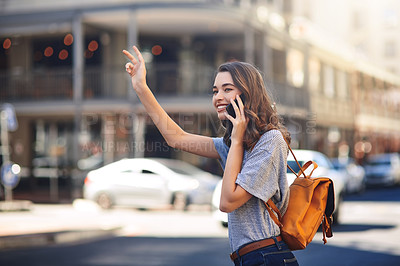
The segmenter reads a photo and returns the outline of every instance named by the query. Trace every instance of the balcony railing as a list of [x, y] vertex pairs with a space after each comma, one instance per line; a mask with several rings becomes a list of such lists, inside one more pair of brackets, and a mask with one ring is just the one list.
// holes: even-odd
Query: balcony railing
[[95, 99], [126, 99], [128, 94], [127, 91], [128, 87], [127, 82], [127, 75], [124, 70], [122, 66], [112, 67], [103, 67], [99, 66], [101, 67], [87, 68], [84, 73], [83, 96], [82, 96], [84, 100]]
[[[30, 71], [20, 71], [16, 73], [6, 72], [0, 72], [0, 102], [42, 101], [43, 100], [58, 100], [71, 101], [74, 99], [73, 78], [72, 68], [55, 68], [41, 70], [37, 69]], [[205, 95], [211, 91], [211, 88], [214, 69], [209, 67], [201, 66], [196, 66], [190, 69], [187, 69], [176, 64], [149, 64], [147, 77], [148, 83], [156, 95], [170, 96], [181, 95]], [[99, 99], [126, 99], [130, 86], [128, 77], [122, 66], [110, 67], [104, 67], [100, 66], [85, 69], [83, 77], [83, 87], [82, 100]]]
[[309, 92], [302, 88], [297, 88], [284, 83], [273, 82], [272, 95], [275, 101], [280, 104], [285, 106], [297, 108], [305, 110], [309, 110], [310, 106]]
[[[55, 68], [47, 70], [35, 70], [27, 72], [13, 73], [0, 73], [0, 102], [42, 101], [47, 100], [73, 101], [74, 97], [73, 80], [73, 75], [71, 67], [66, 69]], [[211, 95], [211, 91], [215, 68], [198, 64], [189, 67], [176, 64], [147, 64], [147, 82], [154, 93], [158, 96], [202, 96]], [[130, 81], [122, 66], [108, 67], [100, 66], [85, 69], [83, 77], [83, 85], [82, 100], [86, 100], [107, 99], [105, 100], [127, 99], [128, 92], [131, 88]], [[309, 106], [309, 96], [307, 91], [303, 89], [293, 87], [283, 83], [273, 83], [272, 90], [272, 94], [277, 103], [287, 106], [308, 110]]]
[[[71, 68], [56, 68], [52, 69], [36, 69], [32, 71], [21, 71], [17, 73], [4, 72], [0, 73], [0, 102], [38, 101], [47, 100], [57, 100], [72, 101], [74, 95], [73, 84], [73, 73]], [[85, 70], [83, 78], [83, 99], [106, 99], [126, 98], [127, 94], [126, 76], [123, 70], [114, 68], [105, 69], [100, 67], [100, 68], [91, 69], [89, 68]]]
[[72, 91], [72, 73], [71, 69], [64, 69], [60, 70], [38, 70], [26, 72], [27, 71], [19, 71], [14, 73], [6, 72], [0, 73], [0, 101], [2, 102], [9, 101], [7, 102], [30, 101], [43, 100], [68, 99], [72, 99], [73, 94]]

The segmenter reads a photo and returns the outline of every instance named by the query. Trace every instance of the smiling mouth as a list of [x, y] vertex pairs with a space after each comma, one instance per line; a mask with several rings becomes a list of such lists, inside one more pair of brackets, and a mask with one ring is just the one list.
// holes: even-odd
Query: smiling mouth
[[226, 110], [227, 105], [221, 105], [217, 106], [217, 112], [221, 112]]

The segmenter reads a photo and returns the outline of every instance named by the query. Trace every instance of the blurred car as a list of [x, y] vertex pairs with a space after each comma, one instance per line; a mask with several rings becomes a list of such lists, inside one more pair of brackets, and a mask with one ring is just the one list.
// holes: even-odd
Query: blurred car
[[400, 182], [400, 155], [396, 153], [387, 153], [383, 154], [373, 155], [368, 157], [366, 165], [364, 166], [366, 173], [366, 183], [368, 186], [379, 185], [389, 186], [399, 184]]
[[[306, 150], [297, 149], [293, 150], [293, 151], [301, 166], [308, 161], [313, 161], [318, 164], [318, 168], [316, 168], [311, 177], [328, 177], [332, 180], [334, 184], [335, 200], [335, 210], [333, 214], [333, 221], [335, 224], [339, 224], [340, 211], [344, 193], [345, 189], [346, 178], [338, 171], [334, 168], [331, 162], [326, 155], [320, 152], [311, 150]], [[291, 153], [289, 153], [288, 160], [288, 164], [293, 170], [297, 172], [300, 170]], [[296, 176], [288, 169], [287, 171], [288, 175], [288, 183], [292, 184]], [[312, 167], [309, 167], [308, 171], [310, 171]]]
[[153, 158], [134, 158], [132, 159], [124, 159], [104, 166], [98, 169], [90, 171], [86, 177], [83, 190], [84, 198], [95, 201], [104, 209], [110, 208], [115, 205], [129, 206], [146, 209], [166, 206], [171, 204], [177, 208], [185, 208], [190, 204], [211, 204], [212, 194], [220, 178], [182, 161], [169, 159]]
[[71, 171], [71, 178], [72, 194], [73, 198], [82, 198], [83, 196], [83, 190], [84, 182], [86, 178], [88, 173], [93, 170], [97, 169], [103, 166], [104, 162], [103, 157], [101, 153], [96, 153], [96, 154], [89, 156], [89, 157], [78, 160], [76, 167]]
[[217, 185], [213, 194], [212, 201], [212, 210], [214, 219], [221, 223], [222, 226], [224, 227], [228, 227], [228, 217], [227, 213], [225, 213], [219, 210], [220, 200], [222, 185], [222, 178]]
[[[317, 151], [307, 150], [293, 150], [298, 161], [300, 165], [302, 165], [310, 160], [314, 161], [318, 164], [318, 168], [313, 172], [312, 177], [327, 177], [331, 178], [334, 184], [335, 200], [335, 210], [333, 214], [333, 222], [338, 225], [339, 221], [339, 217], [341, 204], [343, 200], [343, 196], [345, 187], [345, 179], [339, 171], [335, 170], [332, 164], [328, 158], [323, 154]], [[219, 204], [221, 192], [222, 181], [217, 185], [213, 195], [213, 215], [216, 220], [220, 222], [225, 228], [228, 223], [227, 213], [222, 213], [219, 209]], [[293, 170], [297, 172], [300, 170], [298, 166], [291, 153], [290, 152], [287, 160], [288, 164]], [[296, 177], [288, 168], [287, 173], [288, 185], [292, 184]], [[305, 173], [308, 174], [310, 170], [310, 166]]]
[[343, 176], [345, 176], [346, 183], [345, 184], [345, 192], [350, 194], [353, 193], [360, 193], [364, 191], [366, 187], [365, 176], [365, 171], [363, 167], [356, 164], [352, 158], [337, 158], [333, 159], [330, 159], [335, 169], [341, 172]]

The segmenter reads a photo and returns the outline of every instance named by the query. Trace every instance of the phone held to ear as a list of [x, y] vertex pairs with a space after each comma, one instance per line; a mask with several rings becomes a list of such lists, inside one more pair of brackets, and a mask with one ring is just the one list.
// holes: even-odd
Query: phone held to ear
[[[236, 118], [236, 115], [233, 107], [232, 104], [229, 104], [226, 108], [227, 113], [233, 117], [234, 118]], [[239, 96], [243, 103], [244, 105], [245, 99], [243, 92], [242, 94], [239, 95], [241, 96]], [[236, 98], [234, 101], [238, 107], [238, 102]]]

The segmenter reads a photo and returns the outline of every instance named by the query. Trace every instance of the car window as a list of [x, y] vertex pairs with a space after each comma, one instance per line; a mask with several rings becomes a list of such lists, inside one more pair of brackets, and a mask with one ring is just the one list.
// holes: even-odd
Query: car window
[[323, 155], [318, 153], [317, 155], [316, 153], [314, 160], [318, 165], [318, 166], [326, 168], [333, 168], [333, 167], [331, 163], [328, 158]]
[[142, 169], [141, 173], [144, 174], [155, 174], [153, 171], [145, 169]]
[[345, 169], [345, 165], [339, 164], [341, 163], [333, 162], [332, 161], [332, 166], [333, 164], [334, 169], [339, 170]]
[[[301, 170], [300, 169], [297, 163], [295, 162], [297, 161], [287, 161], [288, 166], [289, 166], [287, 169], [287, 173], [291, 173], [293, 172], [289, 169], [289, 167], [291, 168], [297, 173]], [[299, 161], [299, 163], [302, 167], [304, 163], [303, 161]]]
[[379, 156], [371, 158], [370, 158], [367, 163], [367, 164], [372, 166], [381, 165], [389, 165], [391, 164], [390, 157], [388, 156]]
[[389, 165], [392, 163], [389, 161], [372, 161], [368, 163], [368, 164], [372, 166], [385, 165]]

